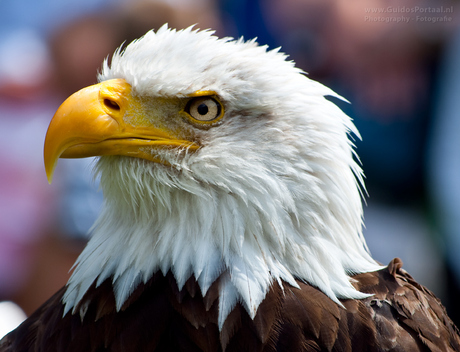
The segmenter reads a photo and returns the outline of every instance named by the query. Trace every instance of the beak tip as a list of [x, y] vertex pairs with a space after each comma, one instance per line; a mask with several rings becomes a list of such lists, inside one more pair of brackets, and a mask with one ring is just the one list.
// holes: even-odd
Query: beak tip
[[54, 172], [54, 167], [49, 167], [45, 162], [45, 170], [48, 182], [50, 184], [52, 183]]
[[47, 179], [49, 184], [51, 184], [57, 163], [58, 162], [59, 154], [49, 150], [47, 140], [45, 140], [45, 145], [43, 158], [45, 171]]
[[58, 158], [53, 156], [56, 153], [50, 153], [48, 146], [47, 139], [45, 139], [45, 146], [43, 156], [44, 166], [47, 179], [49, 184], [51, 184], [53, 177]]

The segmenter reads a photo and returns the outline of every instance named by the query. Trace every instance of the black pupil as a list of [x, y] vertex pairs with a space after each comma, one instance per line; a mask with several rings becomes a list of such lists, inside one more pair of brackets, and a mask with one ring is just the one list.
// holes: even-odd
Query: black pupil
[[205, 115], [207, 114], [209, 110], [208, 106], [204, 103], [200, 104], [197, 108], [198, 113], [201, 115]]

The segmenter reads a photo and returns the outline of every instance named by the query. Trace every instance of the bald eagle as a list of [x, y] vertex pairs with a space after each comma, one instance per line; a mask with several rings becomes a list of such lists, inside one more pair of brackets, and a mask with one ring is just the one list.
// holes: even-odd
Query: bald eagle
[[61, 105], [50, 123], [44, 146], [45, 167], [50, 182], [58, 159], [100, 156], [95, 168], [105, 197], [104, 207], [92, 230], [92, 237], [78, 259], [69, 282], [0, 343], [0, 351], [429, 351], [460, 351], [460, 335], [438, 299], [403, 270], [399, 258], [383, 267], [370, 256], [362, 234], [362, 209], [363, 177], [348, 134], [360, 136], [349, 118], [326, 97], [338, 95], [326, 87], [306, 77], [284, 54], [249, 41], [216, 38], [211, 31], [200, 31], [193, 28], [176, 31], [165, 26], [114, 52], [110, 65], [105, 61], [97, 83], [74, 94]]

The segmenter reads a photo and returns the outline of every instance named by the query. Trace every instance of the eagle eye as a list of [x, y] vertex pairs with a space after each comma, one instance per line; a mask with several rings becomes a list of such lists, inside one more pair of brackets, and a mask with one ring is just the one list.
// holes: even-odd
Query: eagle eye
[[222, 105], [215, 98], [206, 96], [207, 97], [200, 97], [192, 98], [188, 103], [185, 110], [193, 119], [199, 122], [212, 122], [222, 116]]

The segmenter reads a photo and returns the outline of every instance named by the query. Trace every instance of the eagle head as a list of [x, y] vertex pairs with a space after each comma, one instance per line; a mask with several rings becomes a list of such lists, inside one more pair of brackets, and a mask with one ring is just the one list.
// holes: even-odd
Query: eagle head
[[367, 297], [351, 285], [350, 274], [377, 270], [381, 268], [369, 255], [362, 234], [362, 172], [355, 160], [349, 133], [359, 135], [350, 119], [326, 97], [336, 95], [333, 91], [310, 79], [281, 53], [251, 41], [219, 39], [210, 31], [201, 31], [190, 28], [178, 31], [163, 26], [115, 52], [110, 63], [105, 61], [97, 84], [75, 93], [60, 106], [49, 126], [44, 149], [45, 167], [50, 181], [59, 157], [68, 158], [100, 156], [96, 166], [105, 200], [103, 209], [92, 230], [92, 237], [77, 261], [64, 298], [66, 312], [75, 310], [89, 286], [111, 279], [118, 310], [139, 283], [147, 281], [156, 272], [172, 272], [180, 289], [193, 275], [204, 295], [215, 281], [219, 279], [219, 326], [239, 301], [253, 318], [271, 285], [287, 282], [295, 289], [297, 278], [319, 288], [332, 299]]

